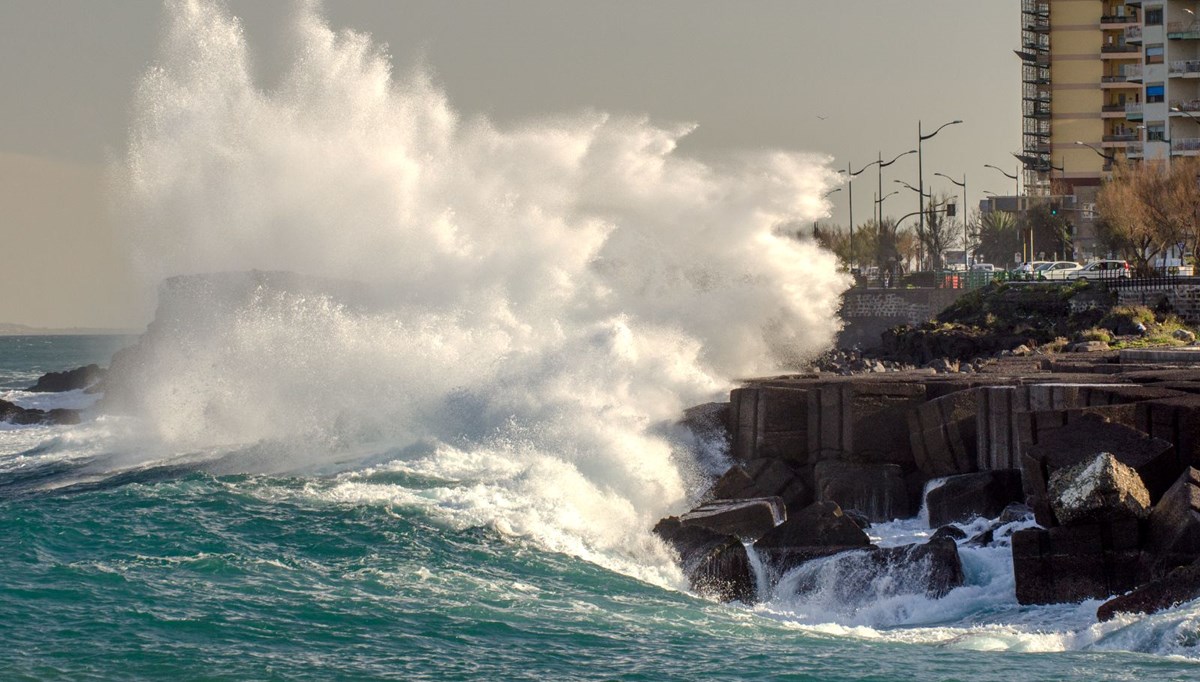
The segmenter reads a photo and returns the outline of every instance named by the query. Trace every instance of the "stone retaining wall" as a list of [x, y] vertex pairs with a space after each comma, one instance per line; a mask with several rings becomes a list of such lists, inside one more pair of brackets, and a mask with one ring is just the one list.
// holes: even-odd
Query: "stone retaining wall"
[[1118, 289], [1118, 302], [1123, 305], [1144, 305], [1153, 308], [1165, 298], [1181, 319], [1191, 325], [1200, 325], [1200, 285], [1190, 284], [1174, 284], [1151, 289], [1140, 289], [1124, 288]]
[[903, 324], [916, 325], [931, 319], [967, 292], [962, 289], [881, 289], [866, 288], [848, 290], [843, 296], [842, 306], [839, 315], [845, 325], [838, 339], [838, 346], [844, 348], [859, 346], [864, 349], [876, 349], [880, 347], [882, 333], [892, 327]]

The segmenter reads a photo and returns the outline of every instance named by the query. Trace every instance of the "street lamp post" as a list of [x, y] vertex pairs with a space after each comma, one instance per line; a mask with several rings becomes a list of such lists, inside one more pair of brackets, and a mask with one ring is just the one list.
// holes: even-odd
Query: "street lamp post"
[[[956, 119], [941, 125], [931, 133], [927, 135], [922, 134], [922, 123], [919, 119], [918, 126], [918, 177], [919, 209], [924, 209], [923, 161], [923, 150], [922, 145], [923, 141], [930, 139], [937, 135], [942, 129], [948, 126], [962, 123], [964, 121]], [[918, 232], [919, 238], [924, 236], [924, 213], [922, 212], [919, 217], [919, 225]]]
[[967, 186], [967, 180], [965, 172], [961, 183], [954, 179], [946, 175], [936, 171], [933, 175], [943, 177], [963, 189], [963, 208], [962, 217], [964, 229], [964, 267], [969, 270], [969, 260], [967, 252], [968, 250], [969, 237], [967, 231], [967, 209], [968, 205]]
[[[824, 193], [821, 198], [825, 199], [837, 192], [841, 191], [841, 188], [834, 188]], [[813, 229], [813, 236], [814, 240], [816, 239], [818, 230], [818, 221], [814, 218]]]
[[[886, 163], [882, 161], [882, 157], [880, 152], [879, 158], [876, 163], [878, 166], [878, 192], [877, 196], [883, 196], [882, 187], [882, 169], [893, 164], [898, 160], [904, 156], [918, 152], [918, 150], [909, 150], [898, 155]], [[877, 224], [882, 227], [882, 203], [880, 200], [880, 204], [877, 217]]]
[[848, 202], [850, 230], [849, 236], [850, 242], [851, 271], [853, 272], [855, 268], [854, 231], [855, 226], [853, 219], [853, 195], [852, 191], [853, 183], [853, 178], [864, 172], [877, 162], [872, 162], [867, 164], [857, 171], [851, 171], [852, 167], [848, 161], [847, 169], [843, 172], [847, 175]]
[[[919, 194], [923, 208], [925, 199], [931, 199], [933, 195], [924, 193], [917, 187], [915, 187], [904, 181], [897, 179], [893, 181]], [[924, 232], [919, 229], [917, 245], [918, 251], [918, 259], [919, 267], [924, 267]]]
[[[1020, 220], [1021, 212], [1020, 187], [1020, 177], [1019, 172], [1011, 174], [1004, 170], [992, 164], [985, 164], [984, 167], [993, 169], [998, 171], [1006, 177], [1013, 180], [1016, 183], [1015, 188], [1016, 194], [1014, 198], [1016, 210], [1015, 214]], [[1022, 257], [1029, 261], [1033, 260], [1032, 255], [1033, 250], [1032, 239], [1032, 230], [1030, 234], [1029, 255], [1024, 254], [1025, 249], [1024, 238], [1022, 246], [1023, 250]]]

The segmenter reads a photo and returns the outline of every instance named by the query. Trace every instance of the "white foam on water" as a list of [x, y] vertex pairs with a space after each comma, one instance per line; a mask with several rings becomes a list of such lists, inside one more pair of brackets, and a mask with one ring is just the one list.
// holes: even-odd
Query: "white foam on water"
[[[755, 612], [806, 632], [874, 640], [891, 641], [977, 651], [1052, 652], [1087, 650], [1131, 651], [1179, 657], [1200, 662], [1200, 600], [1148, 616], [1123, 614], [1106, 623], [1097, 623], [1096, 610], [1104, 600], [1088, 600], [1075, 604], [1022, 606], [1016, 600], [1010, 541], [1012, 532], [1035, 525], [1032, 519], [1020, 520], [995, 529], [996, 542], [989, 546], [971, 546], [964, 539], [958, 546], [966, 583], [937, 600], [927, 597], [919, 580], [906, 585], [904, 575], [877, 574], [861, 591], [848, 592], [835, 579], [846, 573], [846, 558], [810, 562], [784, 576], [765, 603], [755, 607]], [[932, 532], [920, 518], [873, 525], [868, 531], [874, 543], [888, 548], [926, 541]], [[991, 526], [995, 520], [978, 519], [966, 524], [951, 524], [965, 531], [968, 539]], [[805, 578], [810, 584], [815, 573], [819, 589], [797, 592], [793, 587]]]
[[387, 51], [361, 32], [331, 29], [312, 3], [300, 4], [290, 27], [291, 66], [269, 91], [253, 80], [251, 52], [239, 21], [216, 1], [170, 0], [162, 49], [137, 90], [129, 148], [113, 174], [137, 267], [149, 287], [170, 275], [263, 270], [358, 282], [370, 305], [275, 283], [229, 292], [203, 282], [164, 301], [134, 373], [134, 413], [143, 427], [135, 442], [115, 449], [168, 460], [176, 453], [212, 453], [229, 469], [242, 457], [256, 470], [341, 469], [359, 455], [376, 467], [390, 460], [453, 484], [409, 494], [349, 479], [336, 495], [414, 499], [463, 523], [487, 524], [626, 572], [673, 583], [679, 572], [648, 529], [666, 513], [682, 511], [698, 487], [687, 435], [673, 425], [685, 407], [722, 396], [736, 377], [780, 371], [826, 348], [836, 333], [839, 294], [848, 284], [831, 254], [790, 235], [829, 210], [821, 195], [839, 181], [823, 156], [778, 152], [745, 153], [716, 166], [680, 156], [675, 144], [695, 126], [592, 111], [503, 128], [484, 118], [462, 119], [430, 76], [418, 68], [396, 77]]

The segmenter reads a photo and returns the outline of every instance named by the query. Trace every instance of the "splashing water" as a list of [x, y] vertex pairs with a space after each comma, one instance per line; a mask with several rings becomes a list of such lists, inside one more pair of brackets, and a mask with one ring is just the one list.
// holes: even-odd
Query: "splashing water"
[[279, 284], [287, 278], [251, 277], [239, 295], [226, 298], [212, 280], [192, 280], [193, 292], [168, 291], [136, 372], [135, 412], [165, 451], [269, 452], [275, 471], [360, 456], [376, 464], [347, 485], [370, 497], [372, 471], [399, 470], [445, 482], [420, 496], [459, 519], [486, 523], [628, 571], [675, 574], [661, 547], [643, 529], [686, 502], [692, 475], [683, 436], [668, 427], [686, 406], [719, 396], [735, 378], [790, 367], [828, 346], [837, 330], [836, 307], [847, 282], [830, 254], [787, 234], [827, 210], [820, 194], [837, 180], [822, 157], [781, 153], [749, 154], [718, 168], [678, 156], [674, 148], [692, 125], [657, 126], [641, 118], [593, 112], [503, 129], [482, 118], [463, 121], [422, 71], [394, 79], [388, 55], [363, 33], [331, 30], [311, 6], [301, 7], [291, 28], [295, 57], [277, 88], [264, 91], [250, 76], [250, 54], [239, 22], [219, 6], [199, 0], [169, 2], [170, 21], [159, 60], [139, 85], [128, 156], [118, 175], [139, 270], [149, 283], [177, 274], [266, 270], [357, 282], [372, 306]]

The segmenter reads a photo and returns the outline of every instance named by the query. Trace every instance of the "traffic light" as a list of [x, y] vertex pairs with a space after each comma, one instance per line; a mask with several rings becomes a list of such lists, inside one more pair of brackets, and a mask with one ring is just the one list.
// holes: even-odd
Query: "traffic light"
[[1050, 203], [1050, 216], [1057, 216], [1059, 212], [1059, 207], [1057, 203]]

